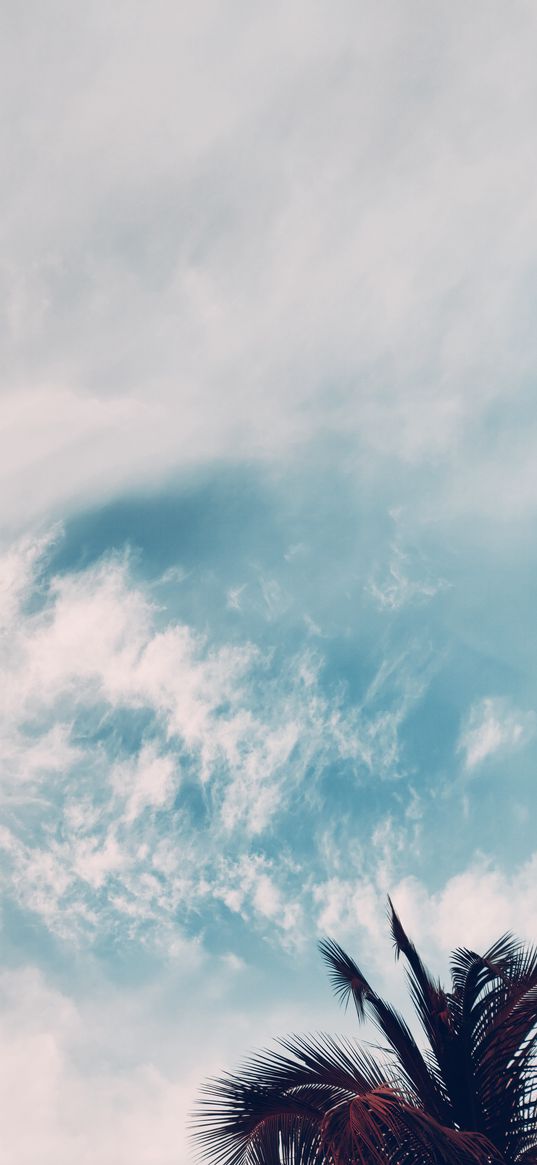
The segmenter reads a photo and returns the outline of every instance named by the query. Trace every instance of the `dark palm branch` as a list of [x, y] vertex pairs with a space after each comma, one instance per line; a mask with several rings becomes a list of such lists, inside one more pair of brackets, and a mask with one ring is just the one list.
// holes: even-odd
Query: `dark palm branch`
[[206, 1083], [193, 1121], [195, 1136], [203, 1156], [214, 1165], [537, 1165], [537, 950], [523, 946], [507, 934], [482, 955], [462, 947], [453, 953], [449, 991], [430, 974], [389, 901], [390, 926], [397, 956], [405, 958], [410, 995], [427, 1043], [422, 1051], [403, 1017], [376, 993], [356, 963], [331, 939], [319, 944], [335, 993], [345, 1007], [352, 999], [360, 1022], [368, 1016], [383, 1038], [376, 1056], [360, 1048], [358, 1042], [323, 1035], [282, 1039], [277, 1050], [260, 1052], [245, 1063], [238, 1072]]

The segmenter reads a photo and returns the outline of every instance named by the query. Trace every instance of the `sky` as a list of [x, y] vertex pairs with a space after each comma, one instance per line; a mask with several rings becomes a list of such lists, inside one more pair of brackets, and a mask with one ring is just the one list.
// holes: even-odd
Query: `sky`
[[194, 1157], [185, 1126], [202, 1081], [278, 1035], [311, 1030], [355, 1031], [352, 1017], [339, 1012], [315, 946], [321, 936], [336, 938], [402, 1007], [405, 993], [386, 930], [387, 893], [435, 970], [445, 972], [453, 946], [484, 947], [506, 930], [536, 939], [535, 763], [537, 755], [536, 615], [537, 409], [536, 6], [530, 1], [272, 0], [94, 1], [5, 0], [1, 43], [0, 388], [0, 1165], [187, 1165]]

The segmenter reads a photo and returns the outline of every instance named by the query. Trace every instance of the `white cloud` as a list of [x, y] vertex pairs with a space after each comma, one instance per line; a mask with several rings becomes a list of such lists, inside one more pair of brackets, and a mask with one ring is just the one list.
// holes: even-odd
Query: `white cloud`
[[36, 571], [58, 532], [54, 530], [41, 536], [27, 535], [5, 547], [2, 554], [2, 571], [0, 577], [0, 629], [4, 631], [9, 628], [30, 593], [36, 589]]
[[406, 930], [433, 971], [449, 981], [449, 956], [456, 947], [464, 946], [482, 952], [503, 934], [510, 932], [527, 943], [533, 944], [537, 930], [537, 910], [534, 889], [537, 872], [537, 852], [526, 861], [508, 870], [487, 856], [480, 855], [464, 869], [448, 878], [434, 891], [422, 880], [412, 875], [402, 877], [392, 870], [390, 880], [386, 883], [383, 869], [370, 858], [367, 871], [348, 877], [339, 876], [316, 882], [311, 888], [318, 932], [340, 940], [366, 972], [375, 974], [375, 983], [411, 1017], [408, 996], [400, 967], [390, 959], [390, 938], [386, 912], [386, 897], [389, 893]]
[[524, 864], [508, 872], [484, 857], [479, 858], [465, 870], [449, 879], [437, 892], [431, 892], [417, 879], [411, 877], [403, 879], [393, 890], [395, 903], [410, 933], [427, 949], [445, 954], [458, 946], [465, 945], [478, 950], [484, 949], [506, 931], [512, 931], [525, 941], [533, 942], [537, 931], [537, 909], [534, 890], [537, 867], [537, 855], [533, 854]]
[[[293, 456], [311, 436], [341, 434], [352, 443], [355, 463], [386, 455], [414, 462], [463, 455], [444, 483], [451, 505], [531, 505], [533, 434], [506, 434], [505, 480], [494, 487], [485, 452], [476, 457], [475, 426], [494, 400], [514, 400], [535, 355], [535, 340], [522, 312], [535, 261], [534, 155], [531, 129], [536, 99], [531, 49], [537, 20], [533, 6], [521, 2], [514, 21], [499, 5], [454, 3], [442, 14], [340, 0], [311, 7], [300, 0], [222, 15], [212, 0], [180, 8], [168, 0], [127, 12], [99, 1], [84, 12], [46, 0], [29, 26], [12, 19], [2, 46], [2, 72], [11, 114], [3, 129], [5, 243], [0, 277], [6, 310], [2, 389], [0, 525], [12, 525], [108, 496], [135, 483], [161, 480], [177, 468], [215, 460]], [[514, 453], [523, 468], [515, 483], [508, 480]], [[498, 75], [518, 79], [500, 93]]]
[[[398, 730], [424, 688], [404, 657], [383, 665], [358, 707], [347, 707], [341, 693], [324, 693], [319, 680], [320, 659], [313, 652], [299, 654], [278, 670], [249, 642], [216, 648], [186, 625], [172, 622], [131, 578], [128, 559], [111, 556], [84, 570], [49, 579], [40, 574], [40, 554], [47, 542], [25, 542], [7, 553], [11, 576], [25, 582], [12, 588], [11, 617], [3, 637], [0, 663], [2, 716], [3, 816], [0, 845], [4, 853], [3, 889], [65, 938], [89, 937], [110, 927], [170, 949], [182, 920], [216, 896], [232, 910], [299, 941], [304, 925], [299, 872], [282, 859], [273, 869], [256, 853], [256, 843], [300, 800], [306, 810], [319, 803], [318, 783], [328, 765], [346, 765], [350, 781], [392, 776], [400, 771]], [[139, 739], [122, 743], [121, 716], [144, 714], [146, 727]], [[189, 799], [196, 784], [202, 799], [195, 810]], [[40, 586], [36, 596], [32, 590], [31, 569]]]
[[472, 771], [486, 760], [498, 754], [506, 754], [526, 744], [533, 736], [535, 732], [536, 719], [534, 711], [526, 712], [512, 707], [506, 699], [487, 697], [472, 706], [458, 744], [458, 750], [464, 753], [466, 770]]
[[13, 796], [19, 791], [22, 796], [45, 774], [66, 771], [82, 758], [82, 750], [72, 744], [70, 737], [71, 725], [55, 723], [51, 728], [35, 738], [29, 737], [22, 732], [6, 732], [4, 736], [0, 736], [0, 760], [2, 764], [2, 784], [4, 793]]
[[[304, 904], [301, 899], [305, 887], [296, 878], [299, 869], [280, 855], [277, 864], [255, 853], [251, 853], [238, 860], [228, 859], [221, 862], [215, 888], [216, 896], [222, 900], [230, 910], [241, 915], [247, 922], [256, 915], [270, 922], [272, 933], [276, 933], [284, 946], [293, 947], [302, 945], [305, 934]], [[280, 883], [282, 873], [295, 874], [295, 895], [291, 893], [286, 885], [283, 889]]]
[[154, 810], [164, 807], [177, 790], [179, 782], [177, 776], [177, 765], [171, 755], [159, 755], [154, 745], [143, 745], [139, 753], [131, 760], [119, 764], [111, 774], [111, 780], [117, 792], [125, 798], [125, 821], [130, 824], [135, 821], [147, 808]]
[[235, 587], [229, 589], [227, 596], [227, 605], [229, 609], [239, 611], [241, 610], [241, 596], [245, 589], [247, 584], [242, 584], [242, 585]]
[[[2, 1159], [18, 1165], [96, 1165], [185, 1165], [192, 1160], [193, 1147], [188, 1134], [188, 1119], [205, 1078], [235, 1064], [249, 1046], [262, 1046], [276, 1035], [288, 1033], [295, 1025], [308, 1030], [319, 1015], [303, 995], [281, 1001], [281, 990], [264, 997], [261, 1013], [241, 999], [242, 981], [247, 971], [232, 951], [205, 967], [203, 981], [177, 958], [156, 983], [142, 987], [96, 980], [92, 990], [69, 991], [56, 987], [33, 965], [0, 972], [0, 1120], [2, 1124]], [[328, 992], [322, 1020], [325, 1024], [333, 1010]]]
[[378, 573], [371, 578], [367, 588], [376, 605], [382, 610], [397, 611], [409, 604], [427, 602], [446, 589], [448, 584], [445, 579], [428, 577], [416, 577], [410, 554], [396, 543], [392, 546], [390, 561], [386, 572], [382, 576]]
[[181, 1165], [191, 1158], [185, 1123], [199, 1083], [210, 1059], [209, 1042], [205, 1032], [203, 1057], [191, 1037], [187, 1068], [179, 1040], [186, 1036], [179, 1016], [173, 1030], [167, 1025], [168, 1057], [159, 1046], [164, 1038], [147, 1019], [147, 1000], [139, 996], [109, 991], [110, 999], [78, 1003], [49, 985], [34, 968], [26, 968], [0, 975], [0, 1035], [3, 1051], [0, 1068], [0, 1119], [2, 1123], [2, 1152], [4, 1159], [22, 1165], [70, 1165], [74, 1158], [82, 1165], [97, 1161], [102, 1165]]
[[379, 890], [374, 881], [366, 878], [348, 879], [334, 877], [314, 886], [313, 893], [314, 901], [318, 910], [317, 925], [319, 933], [333, 937], [343, 942], [346, 936], [356, 936], [363, 928], [380, 943], [383, 935], [384, 911], [380, 901]]

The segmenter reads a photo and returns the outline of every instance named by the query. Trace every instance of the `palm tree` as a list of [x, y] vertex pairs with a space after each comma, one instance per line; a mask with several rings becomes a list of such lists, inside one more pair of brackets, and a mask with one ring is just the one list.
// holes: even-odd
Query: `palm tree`
[[502, 936], [483, 956], [463, 947], [453, 952], [451, 966], [452, 985], [448, 992], [427, 970], [389, 900], [389, 915], [396, 956], [404, 955], [411, 999], [425, 1036], [426, 1048], [421, 1050], [404, 1018], [375, 992], [355, 962], [331, 939], [319, 944], [335, 990], [345, 1007], [352, 998], [359, 1020], [370, 1017], [383, 1039], [373, 1052], [360, 1047], [356, 1041], [324, 1035], [279, 1040], [280, 1051], [262, 1051], [247, 1061], [238, 1074], [229, 1074], [206, 1083], [194, 1121], [194, 1132], [203, 1156], [214, 1165], [498, 1165], [537, 1165], [537, 949], [525, 947], [510, 935]]

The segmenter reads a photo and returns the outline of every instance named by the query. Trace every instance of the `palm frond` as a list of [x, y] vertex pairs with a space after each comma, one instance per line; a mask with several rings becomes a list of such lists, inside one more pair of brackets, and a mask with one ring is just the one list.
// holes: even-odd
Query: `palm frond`
[[389, 899], [391, 931], [397, 957], [404, 956], [411, 998], [428, 1042], [422, 1052], [404, 1018], [375, 991], [357, 964], [333, 939], [322, 940], [320, 947], [335, 993], [346, 1008], [352, 999], [360, 1022], [369, 1017], [383, 1040], [374, 1054], [349, 1038], [336, 1039], [324, 1033], [308, 1037], [294, 1036], [281, 1040], [275, 1049], [252, 1055], [236, 1072], [206, 1084], [192, 1125], [200, 1152], [215, 1165], [537, 1165], [537, 948], [525, 946], [506, 933], [482, 955], [464, 946], [454, 951], [451, 962], [451, 988], [448, 992], [428, 971]]
[[368, 1014], [379, 1031], [388, 1042], [388, 1054], [394, 1056], [402, 1082], [413, 1094], [415, 1099], [431, 1111], [441, 1120], [449, 1120], [449, 1105], [447, 1095], [438, 1076], [431, 1072], [407, 1024], [395, 1009], [375, 993], [355, 963], [334, 940], [323, 940], [319, 945], [324, 958], [329, 966], [329, 974], [336, 993], [346, 1007], [352, 996], [361, 1021]]
[[365, 1003], [368, 993], [372, 989], [355, 962], [346, 953], [337, 942], [330, 939], [324, 939], [319, 942], [319, 949], [323, 958], [327, 964], [329, 977], [335, 994], [346, 1009], [351, 998], [354, 1002], [358, 1018], [361, 1022], [365, 1016]]
[[316, 1037], [293, 1037], [278, 1041], [286, 1054], [270, 1049], [256, 1053], [245, 1062], [236, 1074], [231, 1074], [209, 1081], [203, 1088], [199, 1106], [191, 1126], [195, 1138], [202, 1152], [221, 1165], [239, 1165], [256, 1162], [261, 1151], [267, 1154], [267, 1165], [278, 1146], [287, 1145], [286, 1156], [294, 1161], [307, 1144], [319, 1146], [319, 1129], [326, 1113], [336, 1105], [361, 1093], [366, 1093], [382, 1085], [386, 1076], [373, 1056], [359, 1049], [353, 1041], [335, 1038], [323, 1033]]
[[322, 1135], [332, 1155], [340, 1154], [339, 1159], [359, 1165], [413, 1165], [418, 1161], [422, 1165], [490, 1165], [501, 1162], [501, 1156], [487, 1139], [478, 1134], [471, 1134], [444, 1127], [424, 1113], [401, 1101], [400, 1097], [385, 1087], [343, 1103], [329, 1113], [323, 1124]]
[[292, 1125], [298, 1138], [310, 1138], [311, 1143], [318, 1143], [320, 1125], [324, 1112], [322, 1098], [313, 1099], [307, 1091], [304, 1096], [298, 1091], [289, 1096], [242, 1079], [238, 1076], [228, 1075], [208, 1082], [203, 1089], [198, 1108], [190, 1126], [199, 1150], [217, 1165], [241, 1165], [246, 1162], [264, 1161], [278, 1163], [278, 1132], [289, 1133]]
[[481, 956], [466, 948], [459, 948], [454, 951], [451, 958], [451, 969], [453, 988], [454, 993], [462, 993], [467, 987], [468, 975], [479, 965], [482, 970], [489, 973], [493, 977], [502, 977], [508, 974], [509, 970], [515, 968], [524, 950], [522, 944], [509, 933], [503, 935]]
[[445, 1037], [445, 1029], [449, 1028], [450, 1020], [447, 994], [439, 981], [434, 979], [420, 957], [414, 944], [408, 936], [394, 907], [392, 900], [388, 896], [388, 906], [391, 931], [397, 959], [403, 953], [408, 965], [408, 978], [411, 997], [417, 1014], [426, 1035], [437, 1057]]

